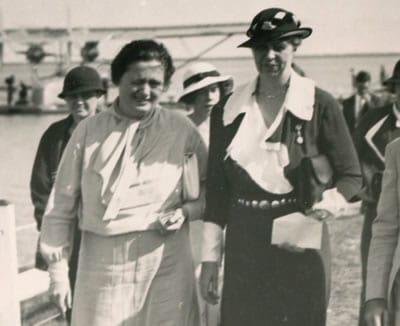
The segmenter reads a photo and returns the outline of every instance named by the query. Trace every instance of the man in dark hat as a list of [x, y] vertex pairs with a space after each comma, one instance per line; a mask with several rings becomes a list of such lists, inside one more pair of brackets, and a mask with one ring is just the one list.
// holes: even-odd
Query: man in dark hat
[[396, 64], [392, 76], [384, 82], [384, 83], [395, 96], [395, 102], [368, 112], [362, 117], [356, 130], [354, 138], [363, 172], [365, 182], [365, 187], [363, 196], [362, 209], [364, 213], [364, 220], [361, 239], [362, 284], [361, 302], [359, 324], [364, 326], [363, 305], [365, 299], [373, 299], [373, 294], [366, 293], [367, 262], [372, 232], [372, 224], [377, 214], [377, 205], [381, 190], [381, 181], [385, 163], [384, 159], [386, 146], [394, 140], [400, 137], [400, 59]]
[[[66, 145], [73, 131], [79, 122], [86, 118], [95, 114], [98, 109], [100, 103], [99, 99], [105, 93], [99, 73], [95, 69], [85, 66], [79, 66], [70, 70], [65, 77], [62, 91], [58, 96], [65, 100], [70, 113], [67, 117], [50, 125], [41, 138], [34, 163], [30, 182], [31, 196], [32, 202], [34, 206], [34, 215], [37, 225], [38, 232], [40, 231], [42, 219], [55, 178], [59, 162]], [[77, 236], [74, 240], [74, 248], [72, 248], [69, 266], [69, 278], [72, 290], [75, 282], [80, 240], [80, 233], [74, 232]], [[48, 266], [37, 251], [35, 264], [37, 268], [46, 270]], [[67, 319], [70, 320], [70, 309], [67, 313]]]
[[370, 91], [371, 75], [366, 71], [360, 71], [356, 76], [354, 81], [355, 85], [356, 93], [351, 96], [343, 101], [343, 113], [347, 124], [351, 133], [354, 134], [354, 131], [363, 115], [372, 109], [380, 106], [381, 102], [378, 96], [377, 96]]

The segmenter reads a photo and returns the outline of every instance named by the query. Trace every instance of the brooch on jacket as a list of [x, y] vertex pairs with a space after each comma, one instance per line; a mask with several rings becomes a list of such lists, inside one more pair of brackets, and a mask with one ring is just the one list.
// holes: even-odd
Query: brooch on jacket
[[296, 136], [296, 140], [297, 144], [301, 144], [300, 145], [304, 143], [304, 139], [302, 129], [303, 131], [303, 125], [299, 123], [295, 125]]

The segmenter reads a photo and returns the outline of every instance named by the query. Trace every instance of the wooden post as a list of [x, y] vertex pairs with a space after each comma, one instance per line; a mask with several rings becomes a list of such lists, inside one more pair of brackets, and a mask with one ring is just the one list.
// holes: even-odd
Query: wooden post
[[0, 325], [12, 325], [18, 326], [21, 324], [20, 317], [20, 313], [19, 300], [17, 294], [17, 279], [18, 269], [16, 243], [16, 235], [14, 206], [10, 203], [4, 200], [0, 200], [0, 267], [1, 265], [0, 274]]

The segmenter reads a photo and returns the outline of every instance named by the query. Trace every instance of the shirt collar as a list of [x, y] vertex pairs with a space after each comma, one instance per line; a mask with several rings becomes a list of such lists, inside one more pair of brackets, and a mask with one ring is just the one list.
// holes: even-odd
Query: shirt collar
[[241, 113], [246, 113], [248, 109], [252, 107], [252, 96], [256, 90], [257, 84], [257, 78], [245, 84], [239, 86], [228, 99], [224, 108], [223, 119], [224, 126], [231, 124]]
[[[293, 70], [291, 72], [290, 81], [284, 104], [287, 111], [289, 111], [299, 119], [309, 121], [313, 116], [315, 97], [315, 85], [314, 81], [308, 78], [302, 77]], [[233, 122], [237, 116], [247, 111], [251, 104], [251, 97], [254, 96], [256, 89], [258, 80], [258, 76], [257, 78], [248, 83], [238, 87], [238, 88], [227, 101], [224, 112], [223, 121], [225, 126]]]
[[315, 85], [314, 81], [308, 78], [300, 76], [292, 70], [288, 91], [286, 97], [285, 103], [286, 109], [297, 117], [302, 120], [310, 121], [312, 118], [314, 110], [315, 94]]

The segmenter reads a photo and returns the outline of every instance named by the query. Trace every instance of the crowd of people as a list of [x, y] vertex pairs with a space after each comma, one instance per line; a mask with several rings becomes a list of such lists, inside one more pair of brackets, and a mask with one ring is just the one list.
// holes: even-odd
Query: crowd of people
[[[246, 33], [248, 39], [238, 46], [250, 49], [257, 72], [252, 80], [233, 89], [233, 78], [206, 62], [194, 62], [185, 71], [180, 101], [188, 107], [186, 112], [162, 107], [160, 97], [167, 89], [175, 69], [172, 58], [163, 44], [151, 39], [135, 40], [125, 45], [111, 62], [111, 78], [118, 90], [118, 96], [110, 107], [98, 109], [105, 90], [98, 72], [91, 67], [77, 66], [65, 75], [63, 91], [59, 94], [71, 112], [68, 117], [51, 125], [41, 138], [32, 172], [31, 191], [40, 238], [36, 263], [38, 268], [49, 270], [51, 298], [72, 325], [209, 326], [261, 325], [281, 326], [325, 326], [330, 293], [330, 259], [329, 236], [324, 213], [313, 208], [326, 189], [335, 187], [349, 203], [362, 200], [364, 219], [361, 246], [362, 285], [359, 325], [400, 325], [400, 304], [397, 272], [400, 265], [398, 171], [400, 156], [400, 110], [400, 61], [385, 84], [394, 96], [394, 102], [386, 104], [370, 91], [371, 75], [363, 70], [355, 78], [356, 93], [341, 104], [304, 74], [294, 62], [297, 49], [313, 30], [303, 26], [293, 13], [281, 8], [268, 8], [254, 16]], [[319, 246], [314, 247], [292, 240], [293, 233], [310, 230], [313, 222], [315, 234], [305, 236], [319, 239]], [[190, 221], [202, 220], [202, 235], [189, 233]], [[286, 233], [278, 233], [280, 221], [288, 221]], [[202, 244], [194, 251], [194, 239]], [[194, 276], [197, 268], [201, 270], [199, 277]]]

